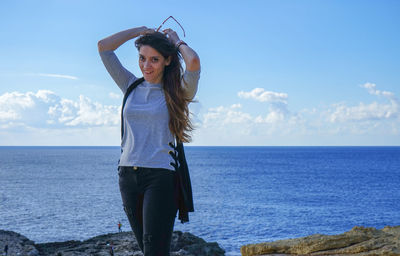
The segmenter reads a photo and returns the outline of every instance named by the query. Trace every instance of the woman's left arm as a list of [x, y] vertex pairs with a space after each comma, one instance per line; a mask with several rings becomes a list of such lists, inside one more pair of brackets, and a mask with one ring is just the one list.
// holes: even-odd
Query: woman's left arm
[[180, 52], [184, 60], [186, 68], [189, 71], [196, 71], [200, 69], [200, 61], [199, 57], [195, 51], [187, 45], [185, 44], [180, 44], [178, 49]]
[[191, 71], [198, 71], [200, 68], [200, 59], [196, 52], [185, 43], [180, 43], [182, 42], [179, 38], [176, 32], [171, 29], [166, 29], [162, 31], [168, 36], [168, 37], [171, 42], [175, 45], [179, 47], [178, 49], [180, 52], [184, 60], [186, 68], [186, 70]]

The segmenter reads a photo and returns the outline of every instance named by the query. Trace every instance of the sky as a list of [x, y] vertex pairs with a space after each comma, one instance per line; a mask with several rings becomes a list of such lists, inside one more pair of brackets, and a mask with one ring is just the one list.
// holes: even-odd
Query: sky
[[[3, 0], [0, 4], [0, 146], [24, 145], [33, 146], [116, 146], [120, 144], [120, 123], [119, 116], [122, 94], [104, 67], [97, 52], [97, 41], [119, 31], [140, 26], [156, 28], [171, 14], [185, 28], [186, 36], [175, 22], [169, 19], [164, 26], [174, 29], [183, 40], [199, 54], [201, 62], [201, 75], [195, 103], [190, 104], [194, 125], [193, 142], [187, 145], [207, 146], [400, 146], [400, 140], [400, 11], [400, 2], [395, 0], [372, 1], [368, 0], [329, 0], [199, 1], [164, 0], [145, 1], [57, 0]], [[115, 51], [124, 66], [137, 76], [141, 76], [138, 64], [138, 54], [132, 39]]]

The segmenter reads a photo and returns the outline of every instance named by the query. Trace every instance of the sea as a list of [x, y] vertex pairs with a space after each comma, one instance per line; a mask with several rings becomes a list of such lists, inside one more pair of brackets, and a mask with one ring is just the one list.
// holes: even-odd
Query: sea
[[[400, 147], [205, 147], [185, 146], [186, 153], [191, 175], [195, 212], [191, 213], [189, 222], [183, 224], [176, 220], [175, 230], [192, 233], [209, 242], [216, 242], [231, 256], [240, 255], [240, 246], [248, 244], [307, 236], [313, 234], [338, 234], [349, 230], [355, 226], [374, 227], [380, 229], [386, 226], [400, 225]], [[72, 240], [84, 240], [94, 236], [118, 231], [118, 222], [122, 223], [123, 231], [131, 230], [122, 206], [118, 185], [117, 163], [120, 152], [119, 147], [0, 147], [0, 229], [16, 231], [37, 243]]]

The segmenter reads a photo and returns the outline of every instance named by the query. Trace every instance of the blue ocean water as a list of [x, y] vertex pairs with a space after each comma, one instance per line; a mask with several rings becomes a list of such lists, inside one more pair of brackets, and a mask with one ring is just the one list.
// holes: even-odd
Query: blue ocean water
[[[227, 251], [226, 255], [240, 255], [240, 246], [245, 244], [299, 237], [317, 233], [330, 234], [342, 233], [357, 225], [381, 228], [387, 225], [400, 225], [400, 147], [185, 147], [191, 173], [195, 207], [195, 212], [190, 215], [190, 222], [183, 224], [176, 220], [175, 230], [188, 231], [209, 241], [216, 241]], [[117, 222], [121, 221], [123, 230], [129, 230], [129, 225], [123, 211], [118, 186], [118, 178], [116, 166], [120, 151], [118, 147], [0, 147], [0, 229], [16, 231], [37, 242], [44, 242], [86, 239], [93, 236], [117, 231]]]

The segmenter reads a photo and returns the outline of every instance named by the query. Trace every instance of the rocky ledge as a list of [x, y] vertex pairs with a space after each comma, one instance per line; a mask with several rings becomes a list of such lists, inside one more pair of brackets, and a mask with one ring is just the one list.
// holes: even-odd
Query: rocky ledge
[[[140, 251], [132, 232], [125, 232], [108, 234], [94, 237], [84, 241], [72, 241], [48, 243], [35, 243], [24, 236], [11, 231], [0, 230], [0, 256], [6, 244], [9, 246], [8, 255], [33, 256], [43, 256], [47, 255], [56, 256], [73, 256], [84, 255], [107, 256], [111, 255], [111, 244], [113, 248], [113, 255], [118, 256], [140, 256], [144, 255]], [[188, 232], [174, 231], [171, 246], [171, 256], [220, 256], [225, 255], [224, 250], [215, 242], [207, 242], [200, 238]]]
[[386, 227], [380, 230], [374, 228], [356, 227], [351, 230], [342, 234], [336, 235], [324, 235], [318, 234], [300, 238], [255, 244], [246, 245], [241, 247], [242, 256], [263, 255], [331, 255], [366, 255], [370, 256], [375, 255], [400, 255], [400, 226], [390, 227]]

